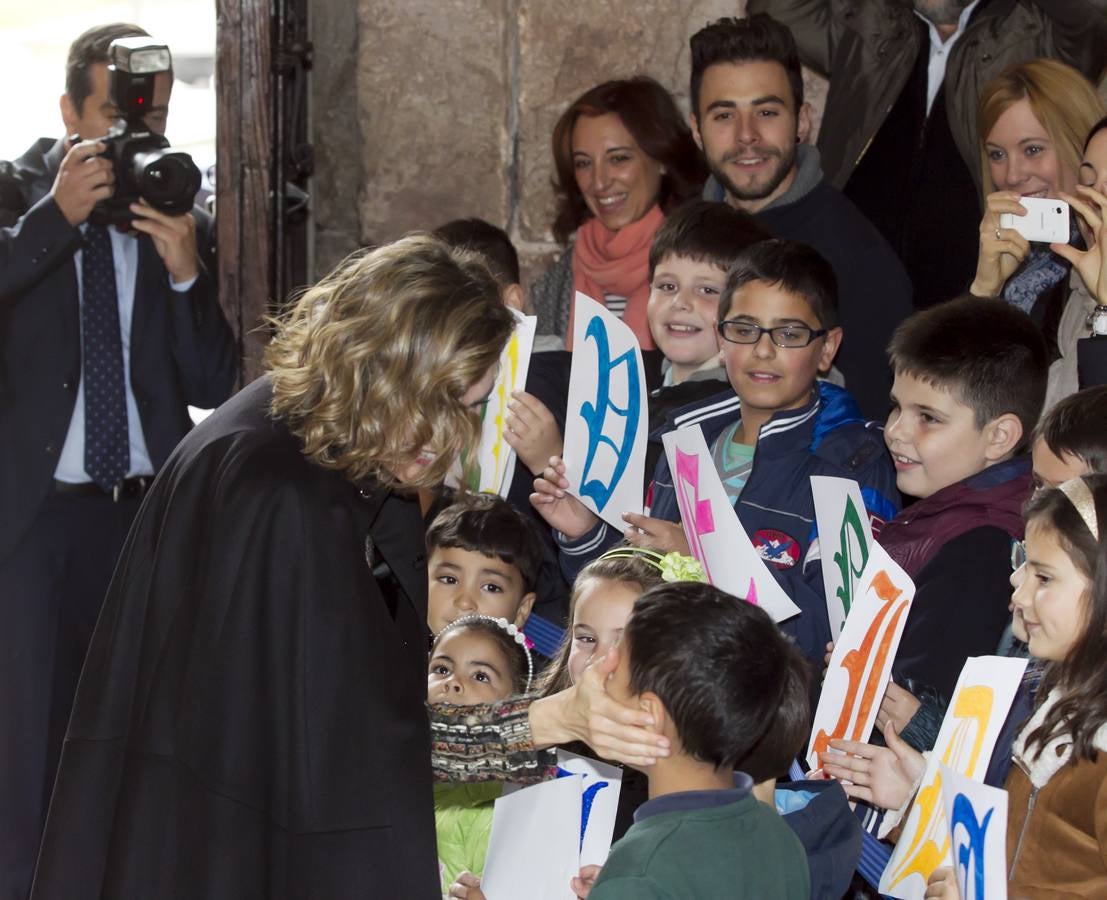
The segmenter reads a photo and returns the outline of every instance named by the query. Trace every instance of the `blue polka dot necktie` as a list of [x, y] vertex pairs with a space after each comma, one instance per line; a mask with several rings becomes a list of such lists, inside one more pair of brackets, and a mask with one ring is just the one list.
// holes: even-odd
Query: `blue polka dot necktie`
[[124, 365], [111, 239], [105, 225], [90, 225], [86, 230], [82, 258], [82, 337], [85, 408], [85, 471], [104, 491], [110, 491], [122, 481], [130, 466], [127, 413], [124, 380]]

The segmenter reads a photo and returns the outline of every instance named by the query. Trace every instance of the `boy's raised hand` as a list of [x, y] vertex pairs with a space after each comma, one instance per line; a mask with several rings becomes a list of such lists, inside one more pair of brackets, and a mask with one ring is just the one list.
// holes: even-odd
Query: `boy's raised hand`
[[587, 533], [599, 523], [600, 519], [577, 498], [568, 493], [569, 483], [565, 475], [564, 461], [558, 456], [553, 456], [540, 476], [534, 482], [535, 492], [530, 495], [530, 502], [548, 524], [569, 539], [576, 539]]
[[876, 726], [883, 732], [889, 723], [893, 725], [897, 734], [901, 732], [920, 707], [920, 701], [912, 694], [904, 688], [891, 681], [889, 681], [875, 720]]
[[1073, 265], [1076, 269], [1089, 292], [1099, 304], [1107, 304], [1107, 269], [1103, 247], [1107, 236], [1107, 197], [1094, 188], [1081, 185], [1076, 188], [1081, 196], [1075, 196], [1062, 192], [1058, 192], [1059, 197], [1069, 203], [1085, 222], [1095, 242], [1086, 250], [1080, 250], [1068, 244], [1050, 243], [1050, 249]]
[[828, 775], [839, 780], [848, 796], [887, 809], [900, 809], [911, 796], [925, 769], [925, 757], [899, 738], [894, 728], [889, 725], [883, 730], [887, 747], [879, 747], [866, 743], [838, 740], [830, 740], [830, 747], [842, 753], [819, 753], [820, 768]]
[[450, 886], [447, 897], [453, 900], [486, 900], [480, 885], [480, 878], [467, 871], [463, 871]]
[[562, 436], [552, 413], [539, 399], [523, 391], [515, 391], [508, 405], [508, 412], [505, 423], [507, 427], [504, 437], [505, 442], [514, 449], [519, 458], [534, 476], [540, 476], [551, 457], [560, 456], [563, 448]]
[[660, 553], [678, 552], [685, 555], [691, 554], [683, 528], [681, 524], [634, 513], [625, 513], [622, 517], [630, 527], [623, 533], [626, 540], [633, 545], [654, 550]]
[[586, 865], [581, 868], [579, 874], [571, 879], [570, 887], [579, 900], [587, 900], [591, 890], [595, 883], [596, 879], [600, 873], [602, 867], [595, 865]]
[[935, 870], [929, 878], [924, 895], [924, 900], [961, 900], [954, 868], [950, 867], [942, 867]]

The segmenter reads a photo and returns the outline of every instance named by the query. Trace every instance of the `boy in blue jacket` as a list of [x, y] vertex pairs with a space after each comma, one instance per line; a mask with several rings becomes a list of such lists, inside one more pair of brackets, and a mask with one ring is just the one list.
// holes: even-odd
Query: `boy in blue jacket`
[[[895, 474], [878, 429], [866, 424], [849, 393], [816, 377], [829, 370], [844, 336], [838, 321], [836, 281], [831, 266], [811, 248], [793, 241], [769, 240], [746, 247], [730, 269], [718, 313], [718, 329], [730, 390], [678, 410], [650, 438], [658, 442], [666, 431], [699, 423], [736, 513], [757, 550], [802, 613], [780, 624], [811, 662], [821, 663], [830, 632], [819, 563], [808, 553], [815, 534], [815, 515], [809, 475], [850, 477], [859, 483], [870, 517], [883, 521], [893, 517], [899, 505]], [[557, 458], [536, 482], [532, 503], [558, 533], [562, 568], [568, 578], [621, 537], [568, 493], [563, 464]], [[650, 516], [627, 513], [627, 541], [663, 552], [689, 552], [680, 523], [676, 494], [666, 458], [660, 457], [647, 499]]]

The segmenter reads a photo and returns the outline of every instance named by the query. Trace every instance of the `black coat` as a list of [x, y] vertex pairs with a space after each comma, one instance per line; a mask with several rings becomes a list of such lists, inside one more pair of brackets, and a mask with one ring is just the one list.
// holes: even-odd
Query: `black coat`
[[[66, 148], [63, 141], [42, 140], [16, 162], [14, 169], [24, 208], [13, 227], [0, 227], [0, 435], [0, 496], [4, 497], [0, 519], [0, 560], [12, 551], [29, 527], [50, 490], [75, 403], [81, 371], [81, 325], [74, 255], [81, 243], [80, 228], [69, 225], [48, 193]], [[188, 292], [172, 292], [165, 268], [149, 236], [140, 234], [130, 346], [130, 373], [148, 453], [157, 469], [191, 426], [186, 406], [213, 407], [226, 400], [233, 388], [238, 366], [234, 338], [219, 306], [215, 288], [210, 218], [196, 209], [200, 275]], [[16, 200], [6, 191], [6, 203]]]
[[[160, 473], [130, 533], [91, 644], [69, 727], [32, 893], [35, 900], [103, 898], [307, 899], [439, 897], [426, 709], [426, 569], [418, 503], [371, 485], [360, 490], [338, 474], [308, 462], [283, 424], [268, 417], [270, 382], [263, 377], [232, 399], [183, 440]], [[393, 574], [381, 577], [382, 560]]]

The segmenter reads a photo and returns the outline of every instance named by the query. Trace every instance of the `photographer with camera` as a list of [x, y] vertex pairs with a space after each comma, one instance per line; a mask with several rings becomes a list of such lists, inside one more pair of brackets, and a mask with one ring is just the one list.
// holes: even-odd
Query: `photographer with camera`
[[134, 25], [115, 24], [87, 30], [70, 47], [61, 111], [67, 137], [40, 140], [14, 164], [0, 164], [0, 491], [0, 899], [26, 898], [72, 700], [85, 652], [127, 530], [154, 475], [190, 425], [187, 406], [214, 407], [230, 396], [238, 369], [235, 343], [216, 296], [211, 219], [191, 205], [200, 177], [188, 156], [171, 151], [163, 137], [172, 82], [170, 51]]

